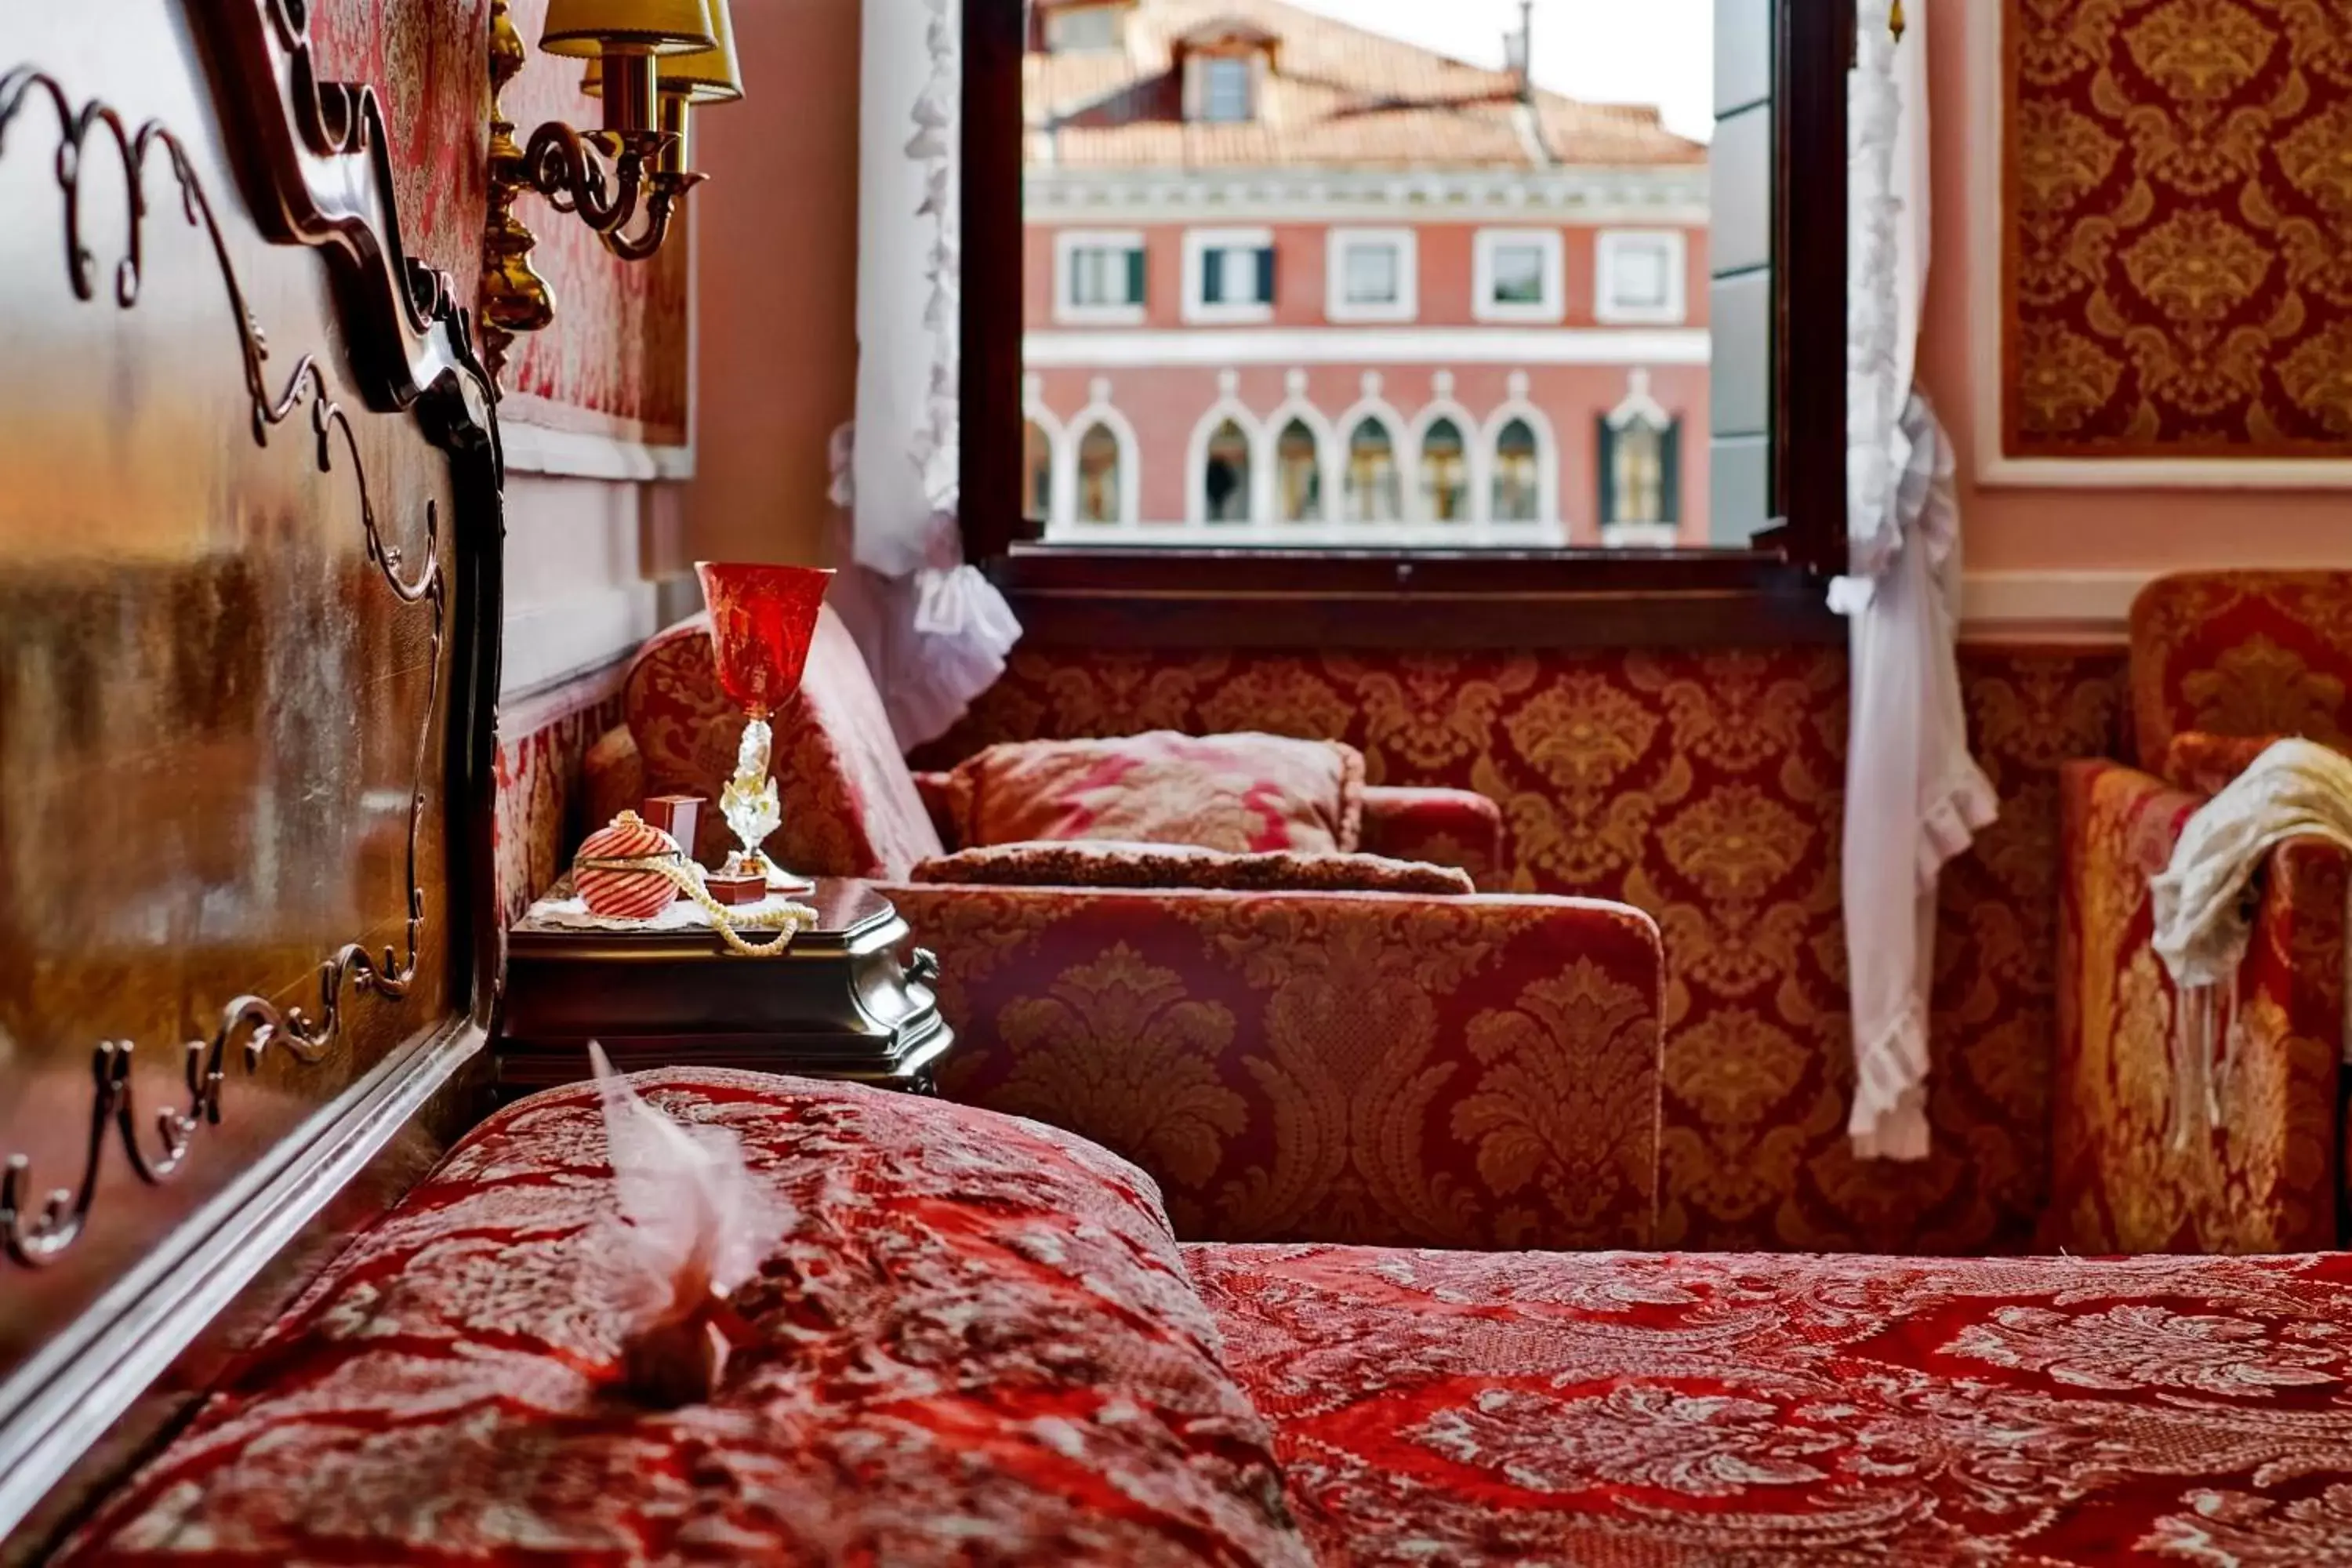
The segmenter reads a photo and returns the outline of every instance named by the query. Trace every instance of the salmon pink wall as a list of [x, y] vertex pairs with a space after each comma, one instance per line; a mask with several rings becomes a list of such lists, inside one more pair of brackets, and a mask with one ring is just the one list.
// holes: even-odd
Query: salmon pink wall
[[2178, 568], [2226, 565], [2332, 565], [2352, 563], [2352, 497], [2340, 489], [2283, 490], [2039, 489], [1981, 486], [1974, 477], [1978, 443], [1999, 440], [1997, 429], [1976, 429], [1980, 377], [2000, 374], [1997, 355], [1980, 352], [1971, 320], [1974, 269], [1996, 264], [1992, 225], [1972, 223], [1971, 201], [2000, 187], [1977, 176], [1999, 172], [1978, 162], [2000, 157], [1995, 128], [1979, 106], [1978, 45], [1996, 35], [1998, 0], [1936, 0], [1929, 12], [1935, 236], [1919, 373], [1960, 450], [1961, 493], [1969, 574], [2152, 574]]
[[693, 197], [699, 334], [696, 384], [697, 475], [687, 494], [684, 546], [691, 557], [812, 562], [820, 559], [830, 518], [828, 439], [854, 414], [857, 357], [856, 326], [861, 7], [857, 0], [756, 0], [732, 8], [747, 99], [698, 116], [695, 162], [712, 177]]

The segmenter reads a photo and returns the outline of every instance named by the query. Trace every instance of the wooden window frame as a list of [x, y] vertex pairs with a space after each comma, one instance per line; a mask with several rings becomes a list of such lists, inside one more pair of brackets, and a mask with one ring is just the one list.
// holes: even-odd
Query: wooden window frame
[[964, 0], [961, 510], [965, 552], [1005, 591], [1030, 643], [1135, 647], [1546, 647], [1727, 645], [1843, 640], [1843, 625], [1825, 606], [1823, 583], [1845, 560], [1846, 76], [1854, 47], [1853, 0], [1778, 0], [1776, 19], [1773, 518], [1746, 549], [1339, 550], [1043, 544], [1023, 515], [1023, 68], [1026, 7], [993, 0]]

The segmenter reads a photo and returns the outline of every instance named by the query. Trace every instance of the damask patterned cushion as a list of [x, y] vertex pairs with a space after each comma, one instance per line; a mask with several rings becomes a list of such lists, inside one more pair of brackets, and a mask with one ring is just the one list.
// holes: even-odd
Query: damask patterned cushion
[[384, 1221], [356, 1241], [161, 1456], [112, 1497], [65, 1560], [114, 1565], [183, 1563], [574, 1563], [1304, 1564], [1308, 1557], [1286, 1514], [1265, 1427], [1220, 1366], [1216, 1329], [1188, 1280], [1150, 1180], [1114, 1155], [1035, 1124], [910, 1097], [749, 1074], [677, 1070], [640, 1076], [638, 1085], [667, 1113], [734, 1130], [752, 1163], [801, 1217], [740, 1301], [760, 1339], [734, 1355], [717, 1399], [674, 1412], [648, 1412], [616, 1393], [618, 1320], [595, 1285], [594, 1228], [615, 1206], [593, 1086], [559, 1089], [517, 1104], [487, 1122]]
[[2142, 767], [2159, 772], [2174, 735], [2190, 730], [2236, 736], [2296, 734], [2340, 747], [2352, 746], [2352, 573], [2231, 571], [2183, 574], [2157, 579], [2140, 593], [2131, 612], [2134, 717]]
[[1455, 868], [1390, 859], [1368, 854], [1302, 854], [1288, 850], [1239, 855], [1192, 846], [1087, 841], [1036, 841], [971, 849], [920, 862], [911, 879], [922, 883], [1155, 889], [1213, 889], [1234, 890], [1360, 891], [1465, 896], [1476, 891], [1469, 874]]
[[1365, 1568], [1523, 1564], [2108, 1563], [2123, 1561], [2301, 1565], [2352, 1562], [2352, 1258], [1944, 1261], [1856, 1257], [1501, 1254], [1211, 1246], [1186, 1248], [1192, 1274], [1223, 1329], [1229, 1364], [1275, 1427], [1294, 1507], [1324, 1561]]
[[1353, 852], [1361, 844], [1363, 768], [1361, 754], [1345, 744], [1252, 733], [1199, 737], [1156, 731], [1115, 739], [1029, 742], [991, 747], [958, 765], [950, 784], [963, 847], [1046, 839], [1096, 839], [1191, 845], [1237, 854], [1288, 849], [1309, 853]]

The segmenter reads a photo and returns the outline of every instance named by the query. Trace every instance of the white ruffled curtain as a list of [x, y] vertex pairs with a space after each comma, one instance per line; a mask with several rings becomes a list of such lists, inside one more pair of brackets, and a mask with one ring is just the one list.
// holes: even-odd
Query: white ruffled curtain
[[1856, 68], [1850, 79], [1849, 572], [1831, 584], [1830, 605], [1850, 620], [1852, 692], [1843, 885], [1857, 1085], [1848, 1128], [1859, 1157], [1919, 1161], [1928, 1155], [1929, 1002], [1938, 874], [1998, 815], [1995, 793], [1969, 753], [1955, 657], [1962, 566], [1953, 449], [1930, 404], [1916, 388], [1916, 351], [1930, 250], [1927, 0], [1906, 0], [1908, 28], [1898, 42], [1887, 26], [1884, 0], [1865, 0]]
[[942, 734], [1001, 674], [1021, 628], [996, 588], [963, 560], [958, 519], [959, 382], [961, 5], [954, 0], [877, 0], [863, 6], [857, 326], [860, 348], [856, 424], [835, 440], [834, 500], [852, 517], [845, 569], [831, 597], [871, 666], [902, 748]]

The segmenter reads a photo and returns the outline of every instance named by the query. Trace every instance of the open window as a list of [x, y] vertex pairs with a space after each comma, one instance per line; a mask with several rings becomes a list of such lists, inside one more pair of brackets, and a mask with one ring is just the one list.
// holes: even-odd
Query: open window
[[[968, 554], [1003, 584], [1034, 637], [1079, 626], [1106, 639], [1261, 644], [1305, 636], [1306, 619], [1266, 613], [1268, 602], [1311, 601], [1317, 634], [1398, 641], [1582, 642], [1835, 635], [1818, 578], [1843, 564], [1846, 83], [1852, 7], [1799, 0], [1715, 0], [1714, 36], [1659, 37], [1712, 77], [1711, 119], [1571, 101], [1529, 74], [1468, 65], [1349, 19], [1346, 0], [1307, 10], [1238, 0], [1229, 9], [1140, 0], [1119, 8], [1119, 51], [1061, 47], [982, 0], [966, 0], [964, 517]], [[1038, 430], [1067, 432], [1045, 483], [1016, 409]], [[1050, 289], [1024, 279], [1024, 256], [1056, 270]], [[1027, 374], [1034, 405], [1002, 395]], [[1024, 321], [1024, 290], [1052, 313]]]

